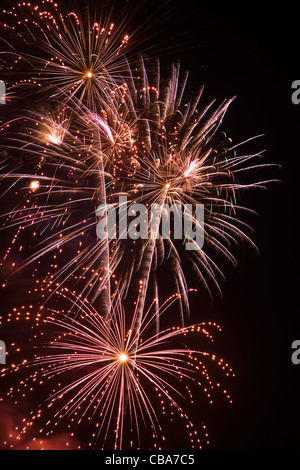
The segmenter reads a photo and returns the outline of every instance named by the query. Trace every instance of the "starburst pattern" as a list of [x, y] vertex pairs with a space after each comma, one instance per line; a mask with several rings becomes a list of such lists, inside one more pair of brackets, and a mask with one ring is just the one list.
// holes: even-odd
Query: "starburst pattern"
[[[180, 420], [185, 429], [192, 448], [206, 447], [208, 440], [206, 433], [195, 425], [185, 410], [186, 399], [191, 406], [195, 400], [194, 395], [202, 391], [209, 405], [213, 403], [213, 396], [224, 393], [231, 404], [231, 397], [210, 374], [210, 369], [223, 369], [224, 377], [234, 375], [229, 365], [208, 350], [193, 349], [184, 344], [185, 338], [194, 335], [199, 336], [197, 343], [213, 341], [212, 330], [220, 331], [220, 327], [212, 322], [184, 327], [170, 327], [156, 334], [155, 329], [156, 315], [154, 307], [156, 299], [144, 316], [139, 333], [134, 331], [137, 312], [136, 308], [127, 330], [125, 310], [119, 300], [113, 307], [113, 312], [109, 319], [105, 319], [84, 299], [79, 298], [64, 288], [57, 295], [72, 302], [77, 301], [78, 311], [76, 317], [69, 311], [62, 313], [54, 310], [47, 316], [45, 311], [39, 321], [44, 326], [38, 335], [41, 342], [45, 328], [52, 332], [53, 339], [41, 346], [45, 352], [35, 353], [33, 358], [16, 367], [13, 373], [24, 376], [24, 369], [28, 371], [26, 380], [22, 378], [17, 386], [11, 388], [8, 394], [17, 403], [30, 389], [32, 393], [39, 383], [40, 394], [52, 388], [52, 393], [31, 412], [29, 422], [16, 436], [17, 441], [26, 441], [29, 449], [32, 442], [30, 436], [32, 423], [37, 421], [44, 436], [48, 438], [58, 426], [68, 431], [82, 425], [91, 437], [88, 447], [112, 445], [116, 448], [141, 447], [140, 436], [147, 428], [156, 448], [164, 448], [166, 439], [160, 417], [168, 415], [172, 421]], [[161, 306], [159, 313], [162, 317], [179, 296], [175, 295]], [[131, 427], [130, 439], [124, 431], [126, 418], [130, 418]]]

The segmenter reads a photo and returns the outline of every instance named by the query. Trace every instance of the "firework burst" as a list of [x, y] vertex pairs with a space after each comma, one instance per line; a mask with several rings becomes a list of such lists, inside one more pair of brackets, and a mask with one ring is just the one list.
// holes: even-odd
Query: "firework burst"
[[[163, 261], [166, 253], [171, 263], [176, 288], [182, 294], [188, 289], [180, 258], [189, 256], [190, 265], [210, 293], [212, 287], [220, 292], [219, 280], [224, 277], [211, 252], [216, 252], [235, 266], [237, 262], [232, 251], [239, 241], [246, 240], [253, 246], [248, 234], [252, 230], [236, 214], [249, 209], [238, 206], [237, 197], [241, 190], [264, 187], [268, 181], [241, 184], [237, 178], [241, 173], [266, 166], [259, 164], [253, 165], [250, 161], [260, 155], [238, 155], [230, 139], [220, 138], [216, 134], [231, 100], [226, 100], [217, 107], [212, 103], [201, 110], [198, 106], [202, 91], [192, 100], [187, 101], [185, 96], [186, 76], [181, 79], [178, 67], [174, 65], [169, 80], [162, 85], [158, 69], [150, 75], [155, 86], [149, 85], [150, 79], [144, 65], [135, 79], [112, 92], [109, 103], [101, 114], [93, 112], [76, 100], [57, 107], [56, 114], [30, 113], [28, 118], [21, 118], [23, 131], [15, 135], [15, 127], [20, 122], [4, 126], [5, 134], [8, 126], [12, 135], [5, 147], [25, 154], [36, 160], [37, 172], [22, 174], [11, 169], [2, 174], [4, 178], [14, 178], [13, 189], [17, 180], [43, 181], [33, 195], [30, 210], [13, 212], [14, 224], [51, 223], [57, 230], [44, 240], [44, 247], [32, 256], [33, 260], [52, 250], [72, 242], [80, 234], [90, 231], [90, 239], [95, 239], [96, 208], [98, 204], [112, 203], [118, 210], [118, 196], [122, 194], [128, 196], [129, 210], [134, 210], [134, 204], [141, 203], [148, 207], [155, 203], [159, 208], [152, 224], [152, 235], [149, 240], [94, 240], [94, 246], [87, 245], [79, 254], [75, 265], [70, 259], [70, 271], [65, 264], [62, 272], [66, 279], [82, 266], [94, 273], [87, 278], [86, 287], [92, 285], [97, 294], [105, 286], [108, 293], [108, 278], [120, 266], [118, 290], [127, 293], [133, 272], [140, 271], [139, 280], [142, 287], [140, 298], [140, 317], [142, 314], [147, 290], [152, 268]], [[200, 248], [194, 240], [176, 240], [173, 232], [165, 240], [158, 234], [165, 206], [181, 209], [188, 205], [194, 207], [198, 204], [204, 204], [205, 225], [199, 228], [204, 232], [205, 246]], [[182, 316], [188, 309], [188, 299], [183, 295]], [[193, 246], [190, 252], [181, 248], [187, 241]], [[198, 227], [200, 223], [191, 212], [191, 222]], [[99, 289], [99, 273], [103, 282]], [[126, 262], [123, 255], [130, 252]], [[90, 208], [83, 209], [84, 204]]]
[[[131, 123], [132, 133], [132, 145], [117, 154], [113, 171], [114, 180], [113, 185], [114, 191], [126, 193], [130, 202], [130, 206], [134, 212], [134, 204], [142, 203], [149, 208], [149, 222], [152, 216], [151, 227], [148, 238], [140, 243], [134, 241], [133, 254], [135, 269], [138, 273], [140, 286], [140, 304], [138, 318], [142, 317], [150, 278], [154, 273], [154, 285], [156, 267], [168, 257], [172, 270], [175, 284], [183, 299], [182, 314], [189, 311], [188, 300], [184, 293], [188, 290], [181, 263], [182, 257], [188, 257], [190, 266], [210, 294], [212, 288], [221, 293], [219, 279], [225, 279], [217, 262], [218, 257], [226, 260], [236, 267], [237, 262], [234, 255], [234, 249], [239, 243], [246, 241], [255, 248], [249, 236], [251, 229], [239, 215], [250, 210], [239, 205], [238, 200], [240, 191], [252, 188], [264, 188], [270, 181], [241, 182], [241, 174], [260, 169], [269, 166], [252, 161], [261, 157], [260, 153], [238, 155], [238, 147], [247, 142], [236, 145], [218, 130], [232, 99], [225, 100], [219, 105], [213, 102], [201, 108], [200, 104], [203, 88], [193, 96], [187, 86], [187, 74], [181, 74], [179, 65], [172, 65], [168, 80], [161, 74], [159, 62], [151, 63], [148, 71], [142, 59], [140, 68], [131, 71], [131, 80], [127, 80], [128, 87], [120, 106]], [[172, 229], [163, 239], [160, 233], [162, 220], [166, 217], [166, 207], [182, 212], [187, 205], [192, 208], [190, 214], [191, 223], [204, 233], [205, 247], [199, 246], [194, 239], [180, 236], [179, 242]], [[203, 204], [205, 225], [201, 224], [192, 211], [199, 204]], [[151, 204], [159, 208], [154, 215], [150, 211]], [[191, 247], [190, 252], [182, 249], [187, 241]], [[126, 272], [133, 271], [130, 266]]]
[[[7, 395], [17, 403], [27, 394], [33, 394], [36, 388], [40, 397], [52, 389], [48, 397], [35, 408], [25, 426], [14, 436], [21, 446], [25, 440], [29, 449], [36, 439], [48, 439], [56, 430], [58, 426], [72, 437], [83, 427], [92, 438], [87, 446], [94, 448], [105, 448], [113, 445], [115, 449], [145, 446], [142, 436], [153, 439], [153, 448], [164, 448], [168, 441], [161, 423], [165, 417], [174, 422], [181, 421], [192, 449], [206, 447], [209, 441], [205, 423], [197, 429], [186, 411], [193, 403], [201, 390], [210, 405], [218, 394], [225, 394], [231, 404], [231, 397], [211, 375], [210, 369], [218, 368], [224, 372], [224, 377], [234, 375], [229, 365], [212, 353], [206, 343], [207, 350], [194, 349], [186, 345], [188, 338], [194, 334], [198, 336], [197, 343], [213, 342], [213, 330], [221, 331], [216, 323], [202, 323], [188, 327], [171, 327], [163, 330], [157, 335], [155, 331], [156, 311], [153, 315], [153, 304], [144, 316], [138, 336], [134, 329], [137, 312], [136, 307], [129, 326], [123, 306], [119, 302], [113, 305], [113, 312], [108, 320], [102, 317], [88, 302], [63, 288], [57, 295], [78, 305], [78, 313], [50, 311], [48, 317], [45, 313], [38, 319], [38, 327], [42, 326], [42, 335], [38, 333], [40, 343], [45, 329], [52, 332], [53, 340], [39, 346], [32, 360], [25, 360], [15, 365], [12, 373], [23, 377], [17, 386], [10, 389]], [[161, 316], [178, 298], [177, 294], [160, 307]], [[2, 370], [2, 379], [10, 371]], [[37, 435], [32, 434], [33, 427]]]
[[[47, 0], [39, 5], [23, 3], [3, 11], [2, 25], [4, 32], [2, 40], [6, 46], [2, 56], [4, 70], [10, 70], [10, 75], [20, 74], [22, 78], [12, 85], [11, 91], [18, 87], [18, 90], [25, 85], [26, 92], [30, 92], [30, 87], [40, 92], [44, 98], [46, 92], [52, 97], [58, 95], [68, 99], [74, 96], [94, 108], [96, 103], [110, 93], [125, 65], [124, 53], [130, 36], [124, 32], [125, 26], [125, 20], [117, 27], [111, 19], [109, 13], [96, 15], [92, 18], [88, 9], [79, 13], [65, 11], [51, 0]], [[19, 50], [16, 45], [16, 35], [18, 40]], [[11, 65], [12, 57], [15, 59]]]

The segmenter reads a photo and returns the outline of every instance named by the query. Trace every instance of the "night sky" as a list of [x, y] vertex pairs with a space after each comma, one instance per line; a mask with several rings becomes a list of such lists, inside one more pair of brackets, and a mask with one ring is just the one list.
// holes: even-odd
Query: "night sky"
[[299, 334], [299, 318], [296, 303], [297, 292], [296, 281], [298, 251], [294, 226], [296, 211], [296, 197], [299, 144], [299, 108], [291, 103], [291, 83], [297, 79], [298, 65], [296, 58], [296, 14], [283, 7], [267, 10], [249, 3], [249, 6], [213, 8], [199, 8], [197, 17], [193, 16], [194, 40], [199, 47], [188, 57], [193, 64], [191, 68], [199, 77], [203, 76], [209, 93], [237, 96], [228, 116], [229, 133], [233, 133], [235, 137], [262, 134], [266, 161], [277, 163], [283, 167], [277, 174], [282, 184], [272, 186], [268, 191], [249, 195], [249, 205], [257, 210], [260, 215], [254, 222], [254, 239], [260, 251], [259, 258], [246, 249], [238, 272], [229, 274], [223, 300], [212, 307], [211, 313], [223, 326], [224, 340], [231, 356], [231, 362], [236, 365], [238, 379], [234, 387], [235, 395], [235, 411], [223, 413], [223, 424], [215, 441], [216, 448], [235, 449], [297, 449], [299, 445], [297, 423], [299, 411], [299, 370], [291, 361], [291, 343]]
[[[191, 300], [191, 312], [196, 318], [217, 322], [223, 328], [217, 344], [221, 353], [231, 365], [236, 375], [229, 386], [234, 405], [218, 401], [206, 411], [206, 421], [210, 428], [210, 449], [273, 449], [299, 449], [298, 417], [300, 412], [300, 365], [294, 365], [291, 360], [291, 343], [300, 337], [298, 298], [298, 231], [297, 226], [298, 206], [296, 197], [299, 154], [300, 105], [294, 105], [291, 100], [293, 80], [300, 79], [297, 45], [299, 41], [297, 34], [300, 7], [275, 6], [271, 9], [265, 9], [253, 3], [240, 3], [239, 7], [192, 0], [175, 1], [164, 4], [151, 0], [151, 6], [140, 7], [133, 20], [141, 23], [152, 12], [149, 22], [154, 27], [144, 28], [137, 34], [145, 37], [144, 46], [148, 54], [159, 55], [164, 64], [179, 59], [183, 69], [190, 69], [190, 83], [196, 87], [205, 83], [204, 97], [206, 101], [236, 96], [225, 117], [223, 127], [235, 143], [263, 133], [255, 144], [255, 149], [264, 150], [264, 162], [278, 165], [268, 170], [268, 176], [282, 182], [270, 184], [267, 191], [252, 191], [242, 196], [242, 203], [258, 212], [259, 216], [247, 219], [254, 229], [253, 239], [259, 250], [259, 256], [246, 244], [238, 253], [239, 265], [237, 271], [225, 266], [227, 282], [222, 285], [223, 299], [216, 298], [212, 305], [204, 291]], [[131, 11], [136, 5], [136, 1], [131, 0], [124, 2]], [[2, 304], [7, 305], [9, 301], [4, 294]], [[1, 234], [1, 244], [5, 244], [5, 234]], [[6, 334], [0, 330], [0, 340]]]

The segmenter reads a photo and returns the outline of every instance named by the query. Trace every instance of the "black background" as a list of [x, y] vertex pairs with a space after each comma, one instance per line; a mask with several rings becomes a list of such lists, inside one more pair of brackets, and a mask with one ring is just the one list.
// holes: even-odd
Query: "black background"
[[280, 184], [270, 186], [268, 192], [259, 192], [250, 196], [248, 200], [250, 206], [259, 212], [259, 216], [254, 222], [254, 240], [260, 251], [259, 257], [246, 249], [237, 272], [229, 274], [222, 301], [213, 304], [210, 314], [219, 321], [223, 328], [223, 348], [228, 354], [237, 374], [234, 390], [234, 407], [229, 410], [223, 408], [213, 411], [212, 449], [299, 449], [299, 431], [297, 422], [299, 414], [300, 367], [291, 363], [291, 342], [300, 336], [299, 310], [297, 306], [298, 263], [297, 230], [297, 206], [300, 106], [293, 105], [291, 99], [291, 83], [299, 77], [297, 43], [299, 8], [285, 4], [265, 8], [252, 2], [238, 6], [210, 4], [185, 1], [177, 4], [185, 12], [180, 19], [180, 30], [188, 32], [184, 42], [192, 48], [182, 53], [182, 63], [190, 69], [192, 76], [206, 84], [206, 92], [211, 97], [221, 97], [236, 96], [223, 125], [236, 140], [263, 133], [262, 143], [265, 161], [280, 164], [282, 169], [274, 171], [273, 176], [282, 179]]
[[[263, 161], [280, 165], [281, 169], [273, 169], [270, 176], [281, 179], [281, 183], [270, 185], [268, 191], [252, 193], [246, 200], [247, 204], [260, 214], [253, 220], [254, 232], [253, 238], [259, 249], [260, 256], [245, 247], [237, 271], [228, 271], [227, 282], [223, 287], [224, 297], [211, 306], [205, 300], [199, 305], [196, 300], [191, 308], [200, 312], [205, 318], [218, 321], [223, 329], [220, 348], [236, 373], [232, 388], [233, 406], [216, 405], [209, 413], [212, 449], [299, 449], [298, 417], [300, 413], [300, 367], [291, 363], [291, 343], [300, 337], [298, 298], [298, 206], [297, 202], [298, 178], [300, 107], [291, 102], [291, 83], [300, 77], [298, 53], [298, 22], [300, 7], [284, 4], [266, 8], [259, 4], [241, 2], [239, 7], [191, 0], [176, 1], [162, 4], [153, 0], [140, 6], [133, 20], [147, 26], [136, 35], [138, 39], [143, 32], [146, 38], [145, 46], [156, 43], [156, 47], [147, 53], [158, 53], [164, 62], [180, 59], [183, 68], [189, 68], [191, 82], [195, 87], [205, 82], [205, 99], [236, 97], [227, 114], [224, 127], [235, 142], [260, 134], [265, 134], [259, 141], [260, 149], [266, 149]], [[121, 2], [128, 11], [135, 9], [137, 1]]]

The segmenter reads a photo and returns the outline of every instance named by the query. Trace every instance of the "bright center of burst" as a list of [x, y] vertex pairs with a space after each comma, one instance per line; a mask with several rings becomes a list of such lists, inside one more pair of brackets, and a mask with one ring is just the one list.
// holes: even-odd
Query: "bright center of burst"
[[129, 356], [125, 353], [121, 353], [118, 358], [119, 362], [124, 363], [125, 363], [129, 360]]
[[49, 141], [55, 144], [59, 144], [61, 143], [61, 139], [59, 138], [55, 132], [53, 132], [49, 137]]
[[167, 188], [165, 189], [169, 189], [170, 188], [170, 184], [168, 182], [165, 187]]
[[30, 184], [30, 189], [35, 190], [39, 188], [39, 183], [40, 185], [39, 181], [35, 180], [36, 181], [32, 181]]
[[90, 71], [89, 70], [86, 74], [87, 78], [92, 78], [93, 77], [93, 73]]

